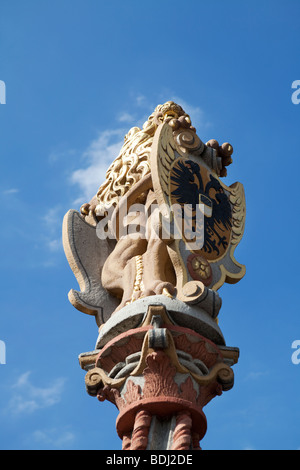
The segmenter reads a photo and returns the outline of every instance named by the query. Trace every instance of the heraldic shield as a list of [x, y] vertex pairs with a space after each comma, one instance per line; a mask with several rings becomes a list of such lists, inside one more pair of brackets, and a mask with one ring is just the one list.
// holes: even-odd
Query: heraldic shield
[[177, 297], [189, 303], [194, 303], [204, 294], [205, 287], [216, 292], [224, 283], [236, 283], [245, 275], [245, 266], [237, 262], [234, 256], [234, 252], [243, 235], [245, 220], [245, 198], [243, 185], [238, 182], [227, 187], [219, 177], [218, 160], [213, 149], [201, 142], [196, 133], [189, 129], [175, 133], [167, 123], [163, 123], [156, 131], [151, 151], [151, 171], [153, 187], [161, 216], [162, 236], [168, 246], [168, 251], [176, 273], [177, 285]]

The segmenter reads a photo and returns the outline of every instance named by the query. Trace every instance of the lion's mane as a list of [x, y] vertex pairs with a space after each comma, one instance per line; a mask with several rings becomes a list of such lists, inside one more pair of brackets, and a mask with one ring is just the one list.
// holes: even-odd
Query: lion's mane
[[150, 172], [150, 167], [149, 158], [155, 132], [157, 128], [162, 122], [173, 118], [177, 119], [181, 116], [188, 116], [181, 107], [172, 101], [169, 101], [162, 105], [158, 105], [141, 128], [137, 127], [131, 128], [124, 138], [124, 143], [117, 158], [113, 162], [108, 169], [106, 173], [106, 179], [99, 189], [96, 196], [98, 201], [96, 212], [102, 212], [112, 206], [116, 205], [121, 197], [135, 184], [142, 178]]

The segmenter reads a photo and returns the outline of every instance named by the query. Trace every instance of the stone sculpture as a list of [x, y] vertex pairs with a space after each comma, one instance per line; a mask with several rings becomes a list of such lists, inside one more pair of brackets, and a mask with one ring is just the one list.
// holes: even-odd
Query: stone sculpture
[[118, 407], [117, 431], [123, 443], [123, 449], [198, 449], [206, 431], [206, 419], [203, 408], [211, 399], [233, 386], [234, 375], [231, 367], [238, 361], [239, 349], [227, 346], [218, 322], [221, 300], [218, 291], [224, 283], [236, 283], [245, 275], [245, 267], [236, 261], [234, 252], [243, 235], [245, 220], [245, 199], [243, 186], [239, 182], [227, 187], [221, 178], [226, 175], [228, 165], [232, 163], [233, 147], [228, 143], [220, 144], [214, 139], [204, 144], [199, 138], [190, 118], [177, 103], [168, 102], [158, 106], [141, 129], [134, 127], [126, 135], [119, 155], [108, 169], [105, 180], [92, 200], [82, 205], [80, 212], [71, 209], [65, 216], [63, 224], [63, 239], [66, 256], [79, 284], [80, 291], [72, 289], [69, 293], [69, 301], [80, 311], [95, 316], [99, 331], [95, 349], [79, 356], [80, 365], [86, 372], [85, 380], [87, 392], [101, 401], [109, 400]]

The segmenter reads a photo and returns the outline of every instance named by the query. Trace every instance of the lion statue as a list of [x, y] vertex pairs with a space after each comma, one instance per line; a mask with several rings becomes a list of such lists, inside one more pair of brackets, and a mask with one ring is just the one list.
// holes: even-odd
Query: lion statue
[[[119, 207], [125, 197], [128, 204], [129, 215], [136, 225], [140, 224], [139, 216], [134, 213], [130, 214], [130, 207], [136, 203], [143, 204], [147, 209], [157, 202], [151, 179], [150, 154], [155, 132], [160, 124], [167, 122], [174, 132], [180, 129], [187, 129], [196, 133], [196, 129], [191, 124], [190, 116], [176, 103], [169, 101], [162, 105], [158, 105], [145, 123], [142, 128], [134, 127], [129, 130], [124, 139], [124, 143], [119, 154], [107, 170], [105, 180], [90, 202], [82, 205], [80, 211], [85, 220], [93, 220], [97, 223], [105, 217], [110, 209], [114, 210], [113, 216], [118, 225], [122, 224]], [[156, 236], [157, 232], [157, 215], [154, 211], [147, 220], [146, 235], [133, 237], [129, 235], [120, 238], [116, 237], [116, 245], [108, 257], [103, 267], [101, 278], [102, 285], [111, 294], [121, 300], [117, 310], [142, 297], [162, 294], [172, 297], [175, 293], [176, 277], [173, 265], [168, 253], [167, 243]], [[226, 172], [226, 166], [231, 163], [232, 148], [220, 146], [217, 141], [211, 140], [206, 145], [215, 148], [222, 162], [220, 176], [224, 176]]]

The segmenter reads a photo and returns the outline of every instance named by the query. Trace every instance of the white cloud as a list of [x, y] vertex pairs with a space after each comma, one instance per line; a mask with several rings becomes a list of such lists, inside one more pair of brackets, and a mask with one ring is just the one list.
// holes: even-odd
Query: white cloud
[[118, 119], [119, 122], [130, 123], [132, 123], [135, 119], [134, 115], [127, 112], [124, 112], [120, 114], [117, 119]]
[[62, 243], [62, 239], [60, 236], [60, 238], [52, 240], [51, 239], [48, 243], [48, 246], [50, 250], [50, 251], [55, 252], [60, 251], [62, 248], [63, 247]]
[[9, 188], [11, 189], [3, 190], [2, 193], [4, 195], [10, 195], [15, 194], [19, 192], [19, 189], [17, 188]]
[[83, 159], [86, 164], [84, 168], [76, 169], [71, 175], [70, 179], [71, 183], [78, 185], [81, 191], [81, 193], [75, 202], [82, 204], [89, 201], [96, 193], [99, 187], [104, 181], [106, 172], [109, 166], [118, 155], [123, 144], [126, 131], [119, 129], [113, 130], [106, 130], [100, 133], [98, 137], [91, 143], [83, 154]]
[[148, 99], [143, 95], [141, 94], [137, 94], [139, 95], [135, 96], [135, 101], [137, 106], [142, 107], [147, 107], [149, 102], [148, 103]]
[[57, 150], [51, 152], [48, 158], [48, 160], [50, 164], [55, 163], [58, 161], [60, 161], [66, 158], [74, 157], [77, 153], [77, 151], [73, 149], [67, 149], [69, 150], [65, 150], [61, 151]]
[[269, 374], [268, 372], [258, 371], [251, 371], [253, 372], [249, 372], [247, 376], [246, 375], [245, 380], [257, 380], [268, 375]]
[[[43, 236], [44, 242], [46, 246], [51, 253], [59, 252], [62, 248], [62, 241], [61, 232], [62, 222], [64, 214], [64, 210], [59, 205], [48, 209], [42, 219], [45, 225], [46, 234]], [[51, 259], [51, 262], [47, 261], [44, 265], [51, 265], [55, 264], [53, 259]]]
[[36, 430], [32, 435], [32, 439], [40, 446], [44, 448], [66, 449], [70, 448], [71, 444], [75, 441], [75, 437], [74, 433], [68, 430], [63, 429], [63, 430], [55, 428], [43, 430]]
[[[124, 129], [117, 128], [113, 130], [107, 130], [100, 132], [97, 138], [93, 140], [82, 155], [83, 166], [72, 173], [70, 177], [71, 183], [78, 185], [80, 189], [80, 193], [73, 204], [80, 205], [91, 200], [98, 190], [100, 185], [104, 182], [107, 169], [112, 162], [118, 155], [123, 144], [125, 135], [130, 128]], [[158, 104], [163, 104], [158, 101], [154, 107], [147, 97], [141, 94], [136, 94], [133, 98], [132, 102], [134, 110], [140, 116], [138, 120], [132, 114], [127, 111], [121, 112], [118, 116], [117, 121], [140, 127], [141, 127]], [[189, 114], [195, 127], [200, 126], [203, 128], [210, 125], [204, 118], [204, 113], [200, 107], [192, 105], [183, 100], [177, 96], [171, 96], [167, 100], [172, 100], [182, 106], [185, 111]], [[144, 108], [144, 112], [140, 111]]]
[[61, 207], [58, 205], [47, 210], [44, 216], [43, 215], [43, 220], [45, 223], [47, 227], [51, 232], [55, 230], [57, 226], [61, 221]]
[[64, 386], [65, 380], [61, 378], [54, 380], [51, 384], [46, 387], [35, 386], [30, 380], [29, 377], [31, 373], [28, 371], [21, 375], [15, 384], [12, 385], [12, 395], [10, 401], [9, 401], [7, 410], [13, 415], [30, 414], [39, 409], [50, 407], [56, 404], [60, 401]]

